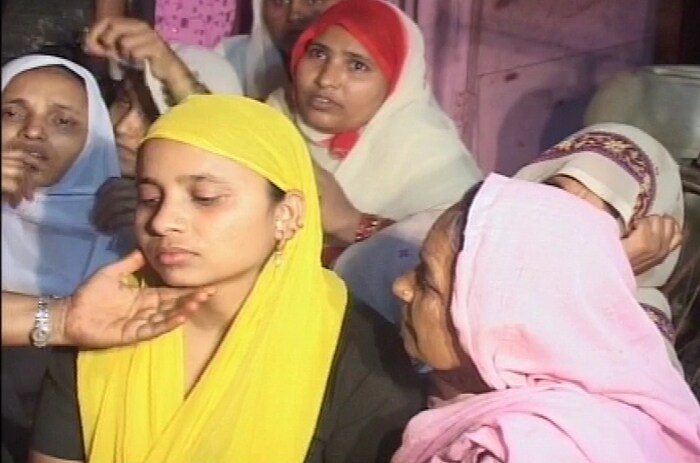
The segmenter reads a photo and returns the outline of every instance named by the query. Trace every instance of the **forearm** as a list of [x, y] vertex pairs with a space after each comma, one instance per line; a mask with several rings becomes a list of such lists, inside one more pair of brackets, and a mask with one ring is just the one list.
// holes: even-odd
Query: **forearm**
[[[2, 291], [2, 346], [30, 345], [30, 333], [34, 326], [34, 319], [37, 308], [38, 297]], [[66, 310], [69, 302], [67, 298], [61, 299], [52, 299], [48, 301], [51, 315], [51, 335], [49, 339], [49, 345], [60, 345], [65, 344], [63, 329]]]
[[178, 104], [190, 95], [195, 94], [210, 94], [209, 89], [196, 79], [192, 73], [183, 62], [178, 59], [177, 63], [173, 64], [172, 69], [162, 81], [164, 87], [169, 100], [167, 103], [171, 106]]
[[126, 11], [126, 0], [94, 0], [94, 23], [106, 17], [120, 17], [125, 15]]

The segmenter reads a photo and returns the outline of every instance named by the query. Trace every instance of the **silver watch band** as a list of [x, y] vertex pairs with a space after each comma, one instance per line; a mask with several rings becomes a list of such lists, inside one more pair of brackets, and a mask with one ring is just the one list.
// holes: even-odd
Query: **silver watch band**
[[42, 348], [47, 347], [51, 332], [51, 317], [48, 300], [44, 297], [39, 297], [35, 314], [34, 322], [34, 326], [30, 334], [31, 343], [36, 347]]

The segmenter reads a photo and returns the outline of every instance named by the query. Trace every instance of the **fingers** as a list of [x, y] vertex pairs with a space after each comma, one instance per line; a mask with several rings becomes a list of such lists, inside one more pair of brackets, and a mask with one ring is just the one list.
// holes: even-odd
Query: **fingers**
[[135, 37], [152, 36], [157, 34], [147, 23], [137, 19], [120, 17], [108, 17], [97, 22], [88, 32], [85, 38], [84, 47], [86, 52], [95, 56], [113, 59], [116, 61], [126, 61], [132, 64], [137, 64], [131, 61], [131, 51], [128, 47], [128, 40]]
[[215, 287], [186, 288], [157, 287], [159, 288], [148, 288], [157, 292], [159, 305], [171, 301], [176, 301], [182, 304], [186, 304], [191, 301], [195, 302], [197, 304], [201, 303], [205, 301], [216, 292]]
[[106, 266], [101, 269], [98, 273], [105, 275], [110, 275], [120, 279], [134, 273], [140, 269], [145, 265], [145, 258], [140, 250], [136, 249], [126, 256], [118, 261]]
[[651, 215], [639, 220], [627, 237], [623, 239], [623, 245], [634, 270], [637, 275], [662, 262], [672, 251], [680, 246], [682, 239], [682, 231], [680, 225], [673, 217], [666, 215]]
[[[153, 338], [159, 336], [172, 330], [183, 324], [188, 318], [198, 310], [201, 306], [214, 292], [214, 288], [180, 289], [179, 291], [164, 291], [171, 288], [159, 288], [167, 293], [164, 297], [169, 299], [161, 301], [156, 311], [143, 311], [144, 316], [140, 323], [134, 325], [134, 329], [133, 334], [127, 336], [133, 336], [133, 341], [141, 341]], [[183, 291], [188, 291], [191, 293], [184, 296], [181, 294], [176, 297], [174, 296]]]
[[3, 153], [2, 162], [2, 194], [11, 206], [15, 207], [24, 199], [30, 200], [33, 199], [34, 186], [33, 177], [30, 169], [28, 169], [25, 160], [25, 156], [20, 153]]

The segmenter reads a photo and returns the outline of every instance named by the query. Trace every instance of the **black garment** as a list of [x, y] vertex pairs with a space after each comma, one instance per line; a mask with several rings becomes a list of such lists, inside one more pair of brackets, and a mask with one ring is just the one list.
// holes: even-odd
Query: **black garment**
[[[388, 462], [400, 443], [403, 430], [409, 419], [423, 408], [423, 396], [419, 381], [411, 366], [395, 328], [374, 311], [354, 302], [347, 313], [341, 333], [339, 347], [335, 355], [317, 427], [306, 459], [307, 463], [373, 463]], [[70, 460], [84, 460], [82, 437], [76, 391], [75, 351], [56, 349], [44, 383], [34, 427], [32, 448], [47, 455]], [[223, 429], [221, 438], [226, 438]]]

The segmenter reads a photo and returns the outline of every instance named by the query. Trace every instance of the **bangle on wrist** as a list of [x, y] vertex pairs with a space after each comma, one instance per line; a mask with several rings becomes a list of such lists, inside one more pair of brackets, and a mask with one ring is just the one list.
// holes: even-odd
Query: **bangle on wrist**
[[386, 219], [374, 214], [361, 214], [361, 218], [355, 233], [355, 243], [360, 242], [369, 238], [377, 232], [395, 223], [396, 222], [390, 219]]

